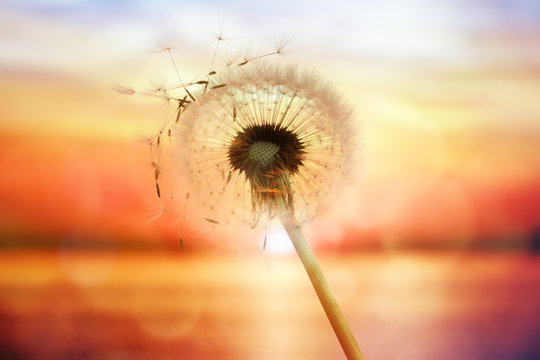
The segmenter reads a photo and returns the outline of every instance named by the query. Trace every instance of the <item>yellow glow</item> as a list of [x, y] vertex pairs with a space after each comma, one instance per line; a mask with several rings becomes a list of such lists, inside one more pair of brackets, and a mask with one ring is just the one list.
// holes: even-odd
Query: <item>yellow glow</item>
[[263, 245], [266, 237], [266, 244], [265, 251], [272, 254], [290, 254], [295, 252], [294, 248], [288, 235], [284, 229], [276, 229], [271, 231], [267, 234], [262, 236], [261, 240], [261, 244]]

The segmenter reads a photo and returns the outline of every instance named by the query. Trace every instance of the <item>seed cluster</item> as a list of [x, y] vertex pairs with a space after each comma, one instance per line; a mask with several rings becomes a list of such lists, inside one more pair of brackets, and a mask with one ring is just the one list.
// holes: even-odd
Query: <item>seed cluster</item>
[[240, 131], [232, 141], [229, 146], [229, 151], [228, 155], [230, 163], [233, 169], [243, 172], [248, 179], [254, 180], [258, 177], [271, 177], [280, 176], [285, 172], [292, 174], [297, 173], [302, 163], [304, 152], [304, 147], [296, 135], [291, 131], [274, 124], [265, 124], [261, 125], [250, 125]]
[[[258, 141], [253, 143], [249, 148], [249, 154], [248, 152], [247, 162], [257, 164], [263, 172], [270, 166], [274, 163], [275, 157], [278, 152], [279, 152], [280, 146], [274, 143], [265, 141]], [[238, 144], [233, 141], [229, 153], [230, 155], [232, 148]], [[232, 160], [230, 164], [234, 166], [234, 160]]]
[[183, 120], [177, 132], [179, 136], [176, 148], [183, 158], [197, 198], [212, 217], [222, 222], [228, 222], [238, 218], [256, 226], [262, 214], [273, 216], [277, 210], [276, 201], [283, 200], [293, 209], [295, 217], [300, 221], [312, 218], [327, 206], [328, 194], [336, 188], [347, 174], [349, 166], [352, 162], [353, 134], [349, 107], [343, 104], [333, 91], [311, 74], [302, 75], [292, 68], [283, 68], [260, 65], [239, 73], [233, 73], [219, 81], [225, 86], [207, 93], [196, 100], [183, 115]]

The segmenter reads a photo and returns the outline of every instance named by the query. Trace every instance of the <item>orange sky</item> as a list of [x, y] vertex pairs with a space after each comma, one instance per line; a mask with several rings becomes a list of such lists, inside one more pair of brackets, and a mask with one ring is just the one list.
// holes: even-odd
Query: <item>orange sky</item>
[[[413, 30], [410, 35], [415, 45], [405, 49], [374, 24], [366, 24], [362, 34], [376, 34], [382, 40], [377, 47], [365, 39], [346, 46], [342, 37], [333, 49], [324, 41], [321, 49], [293, 40], [295, 51], [284, 59], [314, 68], [333, 83], [356, 110], [362, 146], [358, 177], [329, 215], [305, 229], [319, 246], [354, 247], [359, 244], [373, 244], [391, 249], [410, 242], [437, 243], [460, 246], [479, 241], [509, 241], [521, 244], [533, 228], [540, 226], [540, 107], [540, 72], [534, 61], [539, 55], [528, 49], [535, 38], [530, 27], [511, 30], [506, 24], [472, 36], [450, 26], [434, 33], [441, 41], [460, 40], [439, 48]], [[4, 245], [56, 243], [71, 235], [129, 243], [176, 244], [175, 221], [171, 215], [148, 225], [144, 220], [152, 216], [154, 189], [148, 156], [136, 138], [151, 121], [159, 121], [165, 104], [143, 97], [118, 95], [109, 88], [114, 81], [142, 88], [151, 80], [174, 77], [166, 55], [141, 51], [126, 39], [126, 49], [111, 48], [110, 40], [100, 32], [85, 28], [86, 43], [96, 55], [76, 58], [78, 48], [65, 35], [71, 30], [82, 31], [76, 24], [52, 22], [54, 16], [9, 9], [21, 19], [26, 17], [39, 20], [32, 25], [49, 33], [59, 56], [30, 57], [19, 50], [27, 62], [17, 62], [17, 52], [0, 57], [0, 94], [3, 104], [0, 110], [0, 231]], [[211, 41], [195, 43], [188, 39], [176, 53], [188, 78], [206, 71], [199, 66], [207, 63], [213, 48]], [[32, 40], [32, 35], [15, 31], [2, 34], [3, 46], [13, 50], [18, 38], [21, 45]], [[197, 244], [205, 244], [208, 234], [198, 232], [199, 224], [186, 224], [186, 233], [198, 238]], [[129, 24], [117, 32], [124, 35]], [[240, 28], [248, 26], [240, 20]], [[300, 40], [308, 37], [300, 33]]]
[[[520, 241], [539, 223], [540, 184], [539, 158], [535, 146], [538, 136], [526, 128], [495, 126], [463, 125], [463, 117], [471, 116], [470, 106], [453, 103], [420, 104], [411, 99], [382, 99], [382, 92], [368, 95], [384, 103], [369, 99], [363, 118], [363, 153], [358, 182], [348, 189], [345, 206], [339, 206], [311, 230], [317, 242], [349, 247], [373, 242], [392, 249], [403, 241], [446, 242], [452, 245], [465, 243], [482, 238], [514, 238]], [[123, 96], [71, 79], [52, 79], [9, 73], [4, 76], [2, 95], [9, 100], [2, 110], [4, 120], [0, 153], [0, 166], [4, 169], [0, 178], [0, 224], [3, 233], [13, 235], [7, 242], [57, 243], [71, 234], [108, 241], [112, 238], [134, 243], [147, 242], [153, 244], [176, 243], [174, 219], [161, 219], [149, 225], [144, 221], [153, 215], [154, 187], [145, 147], [135, 138], [142, 118], [154, 116], [151, 111], [162, 106], [159, 102]], [[398, 115], [413, 116], [435, 118], [432, 123], [412, 124]], [[461, 114], [460, 124], [439, 121], [449, 112]], [[376, 117], [374, 125], [369, 122], [370, 116]]]

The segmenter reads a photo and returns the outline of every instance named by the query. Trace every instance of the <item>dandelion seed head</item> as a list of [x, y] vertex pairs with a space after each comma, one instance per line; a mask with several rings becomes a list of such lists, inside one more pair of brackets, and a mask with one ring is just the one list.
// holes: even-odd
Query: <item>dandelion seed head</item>
[[353, 159], [354, 135], [350, 109], [332, 89], [317, 76], [312, 73], [300, 71], [296, 68], [263, 64], [250, 64], [230, 70], [229, 74], [220, 78], [218, 83], [226, 85], [203, 94], [187, 109], [176, 133], [175, 150], [182, 158], [192, 184], [194, 198], [198, 200], [213, 218], [225, 223], [241, 220], [255, 226], [262, 216], [273, 217], [279, 210], [275, 203], [279, 199], [285, 199], [299, 221], [311, 219], [327, 207], [331, 193], [337, 189], [347, 175]]

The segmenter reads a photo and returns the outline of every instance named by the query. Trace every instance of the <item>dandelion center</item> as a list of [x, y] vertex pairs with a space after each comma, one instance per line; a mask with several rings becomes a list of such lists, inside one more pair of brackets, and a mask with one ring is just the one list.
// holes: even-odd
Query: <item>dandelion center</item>
[[252, 144], [250, 148], [248, 157], [248, 161], [254, 161], [259, 163], [262, 167], [266, 167], [272, 163], [274, 159], [274, 156], [278, 153], [279, 149], [279, 145], [269, 142], [264, 141], [260, 141]]
[[248, 179], [253, 181], [262, 177], [269, 178], [273, 178], [281, 176], [285, 173], [292, 174], [296, 173], [302, 165], [305, 151], [304, 146], [295, 133], [287, 129], [274, 124], [265, 124], [261, 125], [250, 125], [245, 127], [234, 137], [229, 146], [228, 156], [230, 164], [233, 169], [245, 174]]

